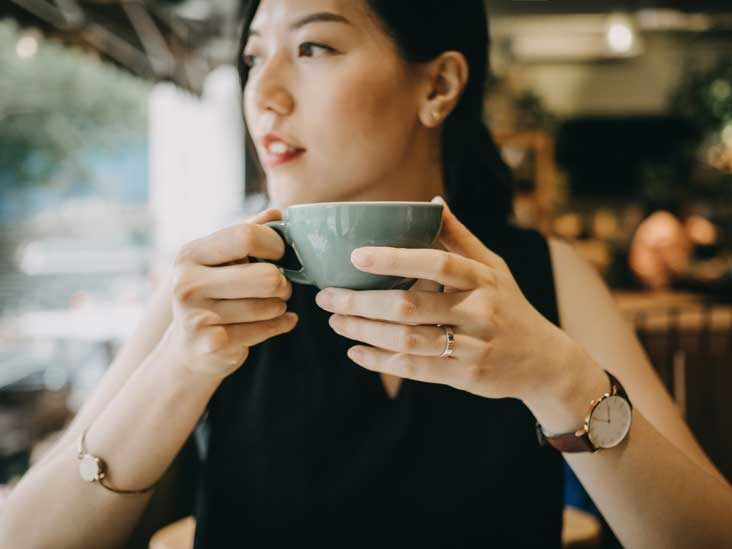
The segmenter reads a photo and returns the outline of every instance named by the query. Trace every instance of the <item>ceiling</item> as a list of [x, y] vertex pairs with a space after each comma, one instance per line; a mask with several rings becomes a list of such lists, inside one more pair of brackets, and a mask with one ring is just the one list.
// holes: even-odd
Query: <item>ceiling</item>
[[241, 0], [0, 0], [0, 18], [10, 17], [22, 25], [40, 29], [46, 36], [68, 44], [96, 51], [106, 60], [116, 64], [141, 77], [153, 80], [169, 80], [196, 93], [200, 93], [206, 75], [215, 67], [223, 63], [230, 63], [236, 52]]
[[[103, 58], [144, 78], [154, 80], [169, 80], [195, 93], [200, 93], [206, 75], [218, 65], [231, 62], [236, 52], [242, 0], [0, 0], [0, 18], [9, 17], [23, 25], [40, 29], [48, 37], [98, 52]], [[490, 14], [501, 16], [609, 12], [618, 10], [633, 11], [651, 7], [670, 8], [691, 12], [704, 11], [709, 13], [732, 12], [732, 0], [486, 0]]]
[[573, 13], [598, 13], [614, 11], [635, 11], [650, 8], [663, 8], [674, 9], [689, 12], [725, 12], [732, 13], [732, 0], [486, 0], [488, 7], [489, 13], [500, 14], [550, 14]]

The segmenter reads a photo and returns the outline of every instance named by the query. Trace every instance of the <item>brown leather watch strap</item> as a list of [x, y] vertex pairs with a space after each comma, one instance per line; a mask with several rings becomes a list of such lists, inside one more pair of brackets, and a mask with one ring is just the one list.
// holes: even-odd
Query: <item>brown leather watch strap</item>
[[593, 452], [597, 449], [592, 443], [587, 432], [582, 429], [575, 433], [568, 433], [559, 435], [545, 436], [540, 425], [537, 421], [537, 437], [541, 446], [548, 444], [561, 452], [566, 453]]

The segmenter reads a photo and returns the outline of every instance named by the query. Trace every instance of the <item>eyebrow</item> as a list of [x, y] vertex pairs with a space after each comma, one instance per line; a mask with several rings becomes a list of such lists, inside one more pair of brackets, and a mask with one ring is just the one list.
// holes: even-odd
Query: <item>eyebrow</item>
[[[348, 25], [352, 25], [350, 21], [344, 17], [338, 14], [330, 12], [319, 12], [307, 15], [293, 22], [289, 26], [289, 30], [295, 30], [309, 24], [313, 23], [326, 22], [339, 23]], [[261, 33], [255, 29], [249, 29], [249, 36], [261, 36]]]

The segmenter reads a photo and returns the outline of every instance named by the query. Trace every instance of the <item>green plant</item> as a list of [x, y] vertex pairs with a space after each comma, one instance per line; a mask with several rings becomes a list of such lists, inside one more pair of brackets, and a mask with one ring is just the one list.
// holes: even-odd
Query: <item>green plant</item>
[[[65, 181], [88, 184], [89, 178], [81, 161], [82, 155], [88, 150], [112, 151], [128, 142], [129, 138], [145, 134], [147, 115], [147, 95], [149, 84], [78, 50], [28, 35], [12, 21], [4, 20], [0, 22], [0, 150], [0, 188], [48, 185]], [[25, 37], [25, 44], [37, 42], [37, 47], [23, 53], [19, 41]]]

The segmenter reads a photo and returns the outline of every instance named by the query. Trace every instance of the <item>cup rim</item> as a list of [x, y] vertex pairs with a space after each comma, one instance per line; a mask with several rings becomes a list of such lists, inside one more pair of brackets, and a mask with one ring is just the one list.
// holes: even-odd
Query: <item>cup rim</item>
[[441, 207], [442, 204], [426, 201], [352, 201], [350, 202], [346, 201], [344, 202], [322, 202], [318, 203], [296, 204], [290, 206], [286, 209], [303, 208], [318, 206], [342, 206], [381, 205], [403, 205], [434, 206]]

